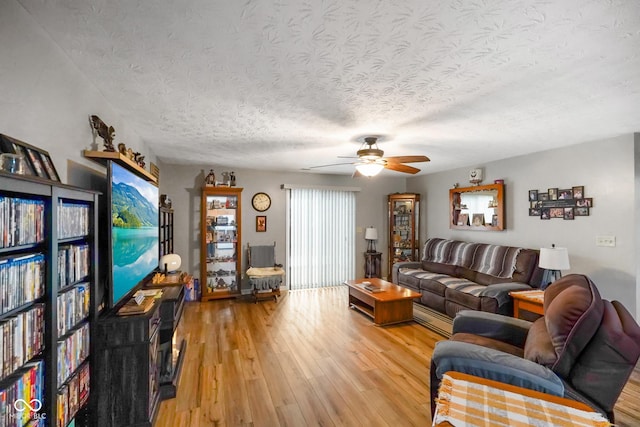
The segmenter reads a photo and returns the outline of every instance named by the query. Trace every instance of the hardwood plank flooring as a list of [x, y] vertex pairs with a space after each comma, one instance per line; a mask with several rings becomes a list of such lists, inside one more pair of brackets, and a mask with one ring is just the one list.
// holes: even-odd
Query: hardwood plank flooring
[[[187, 304], [177, 333], [187, 340], [187, 350], [176, 398], [162, 402], [155, 427], [251, 426], [413, 426], [430, 425], [429, 369], [430, 359], [435, 343], [445, 338], [414, 322], [378, 328], [364, 315], [348, 308], [348, 293], [345, 285], [331, 288], [285, 292], [277, 303], [270, 300], [255, 304], [250, 300], [234, 299]], [[616, 405], [617, 426], [640, 426], [640, 371], [636, 369]]]

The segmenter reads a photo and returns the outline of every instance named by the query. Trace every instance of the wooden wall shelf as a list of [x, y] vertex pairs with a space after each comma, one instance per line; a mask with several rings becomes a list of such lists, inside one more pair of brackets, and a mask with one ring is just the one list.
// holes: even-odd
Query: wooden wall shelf
[[118, 152], [95, 151], [89, 150], [84, 150], [83, 156], [106, 166], [107, 161], [113, 161], [135, 172], [148, 181], [158, 185], [158, 178], [153, 175], [148, 171], [141, 167], [135, 162], [127, 157]]

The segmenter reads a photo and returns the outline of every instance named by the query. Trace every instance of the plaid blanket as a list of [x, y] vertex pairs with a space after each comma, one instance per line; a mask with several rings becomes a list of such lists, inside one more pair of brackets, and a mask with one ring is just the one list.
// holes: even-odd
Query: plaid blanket
[[[465, 375], [455, 374], [444, 374], [439, 390], [436, 413], [433, 422], [434, 426], [445, 421], [456, 427], [486, 426], [488, 427], [505, 426], [589, 426], [606, 427], [611, 425], [600, 413], [585, 411], [553, 402], [462, 379]], [[530, 394], [536, 395], [537, 391]]]

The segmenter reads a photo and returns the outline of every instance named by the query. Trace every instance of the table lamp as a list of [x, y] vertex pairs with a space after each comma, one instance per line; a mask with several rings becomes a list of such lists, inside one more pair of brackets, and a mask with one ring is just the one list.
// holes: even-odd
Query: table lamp
[[166, 254], [160, 258], [159, 263], [159, 267], [162, 272], [166, 273], [175, 271], [179, 269], [181, 265], [181, 257], [176, 254]]
[[563, 276], [562, 275], [560, 270], [565, 270], [570, 269], [570, 265], [567, 248], [556, 247], [553, 243], [551, 248], [540, 248], [539, 267], [545, 270], [541, 285], [541, 289], [544, 289], [556, 280]]
[[365, 231], [365, 238], [368, 242], [367, 251], [369, 253], [376, 253], [375, 242], [378, 238], [378, 236], [377, 229], [372, 227], [367, 227]]

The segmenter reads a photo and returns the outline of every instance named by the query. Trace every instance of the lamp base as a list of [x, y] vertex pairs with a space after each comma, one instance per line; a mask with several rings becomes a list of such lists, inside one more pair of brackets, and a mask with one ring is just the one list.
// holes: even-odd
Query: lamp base
[[561, 271], [559, 270], [545, 270], [543, 276], [541, 284], [540, 289], [544, 290], [545, 289], [550, 285], [557, 280], [562, 277]]

